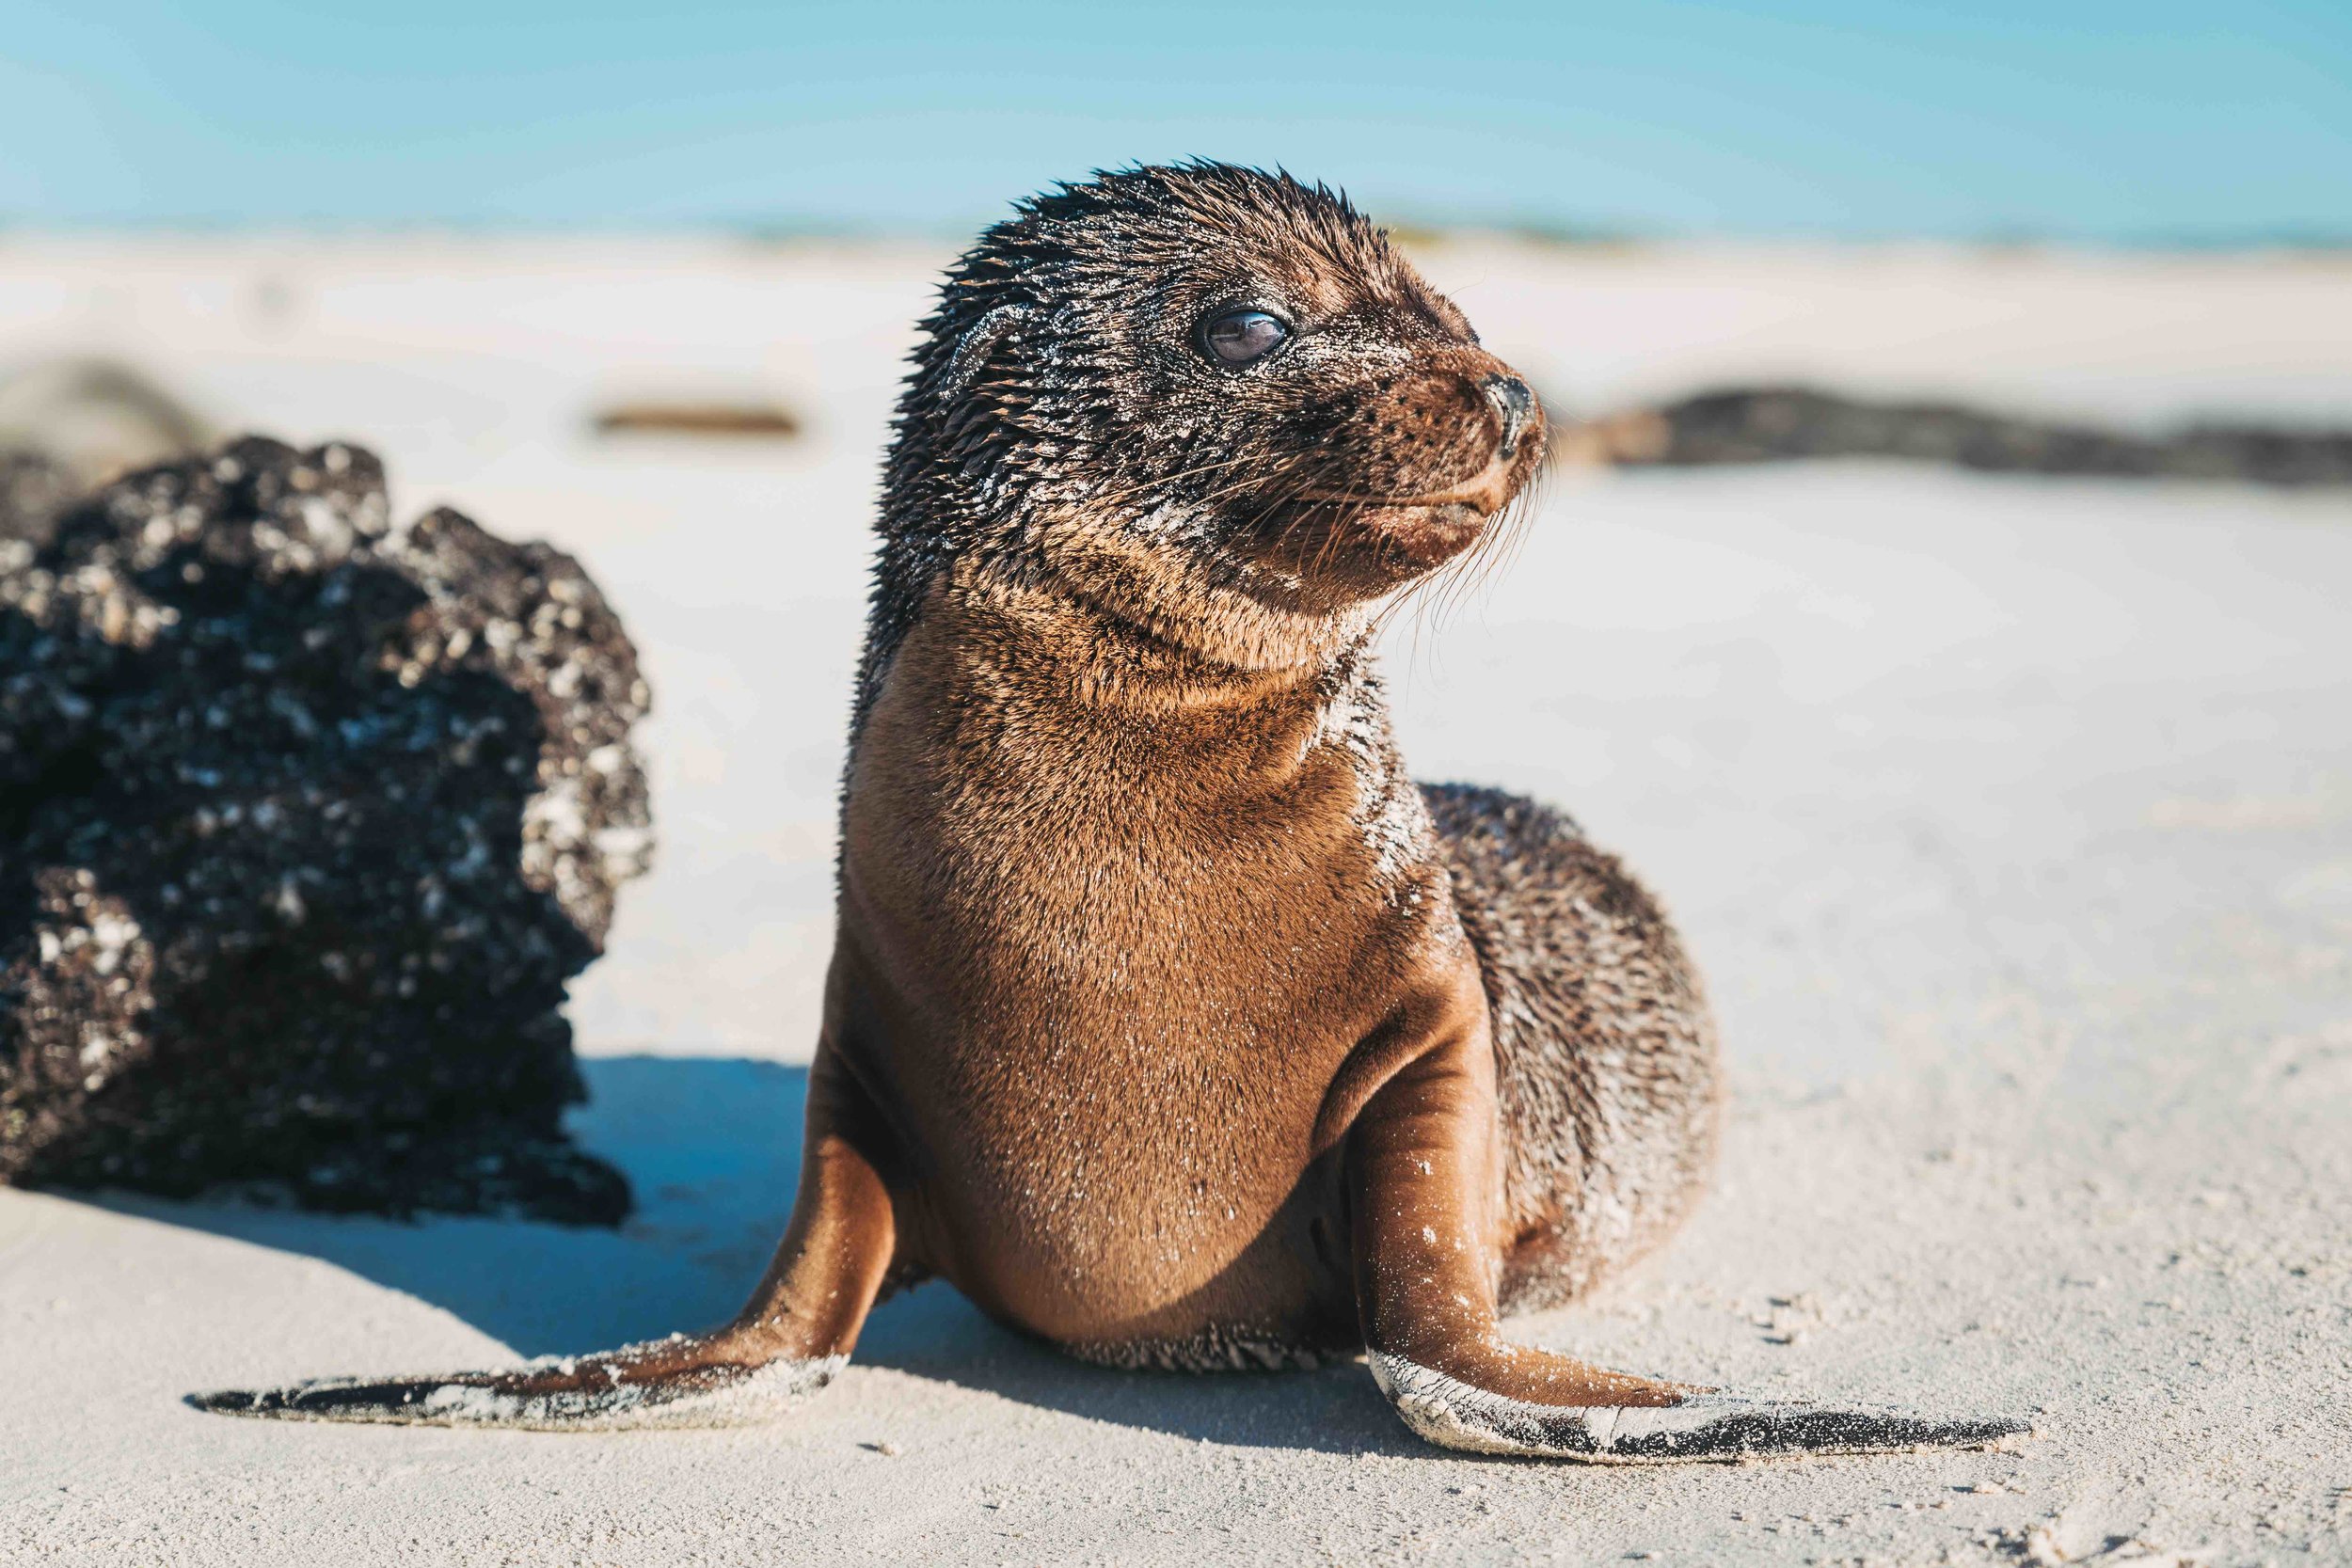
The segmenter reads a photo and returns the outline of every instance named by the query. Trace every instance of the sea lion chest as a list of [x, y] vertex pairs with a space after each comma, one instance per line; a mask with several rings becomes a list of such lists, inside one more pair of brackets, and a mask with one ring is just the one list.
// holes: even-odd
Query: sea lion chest
[[1041, 639], [935, 610], [909, 635], [858, 738], [845, 817], [841, 951], [854, 1024], [841, 1043], [905, 1131], [937, 1267], [985, 1305], [1045, 1335], [1074, 1341], [1183, 1329], [1182, 1317], [1230, 1315], [1230, 1296], [1312, 1292], [1302, 1259], [1319, 1196], [1302, 1191], [1328, 1092], [1344, 1061], [1377, 1026], [1418, 960], [1431, 902], [1364, 832], [1362, 757], [1333, 741], [1319, 696], [1280, 681], [1172, 692], [1123, 673], [1104, 687]]

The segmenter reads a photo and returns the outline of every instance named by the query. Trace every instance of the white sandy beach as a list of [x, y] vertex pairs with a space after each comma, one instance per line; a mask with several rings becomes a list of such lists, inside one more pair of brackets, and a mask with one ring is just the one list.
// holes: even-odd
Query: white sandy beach
[[[414, 1224], [0, 1190], [0, 1561], [36, 1563], [1597, 1563], [2352, 1562], [2352, 494], [1981, 476], [1859, 464], [1556, 477], [1516, 561], [1454, 613], [1400, 624], [1390, 655], [1401, 740], [1418, 774], [1503, 783], [1565, 805], [1662, 892], [1709, 975], [1736, 1089], [1717, 1191], [1671, 1247], [1592, 1303], [1524, 1322], [1531, 1338], [1609, 1364], [1752, 1391], [2036, 1415], [2041, 1433], [2012, 1452], [1632, 1471], [1474, 1459], [1425, 1448], [1393, 1418], [1362, 1370], [1191, 1380], [1082, 1368], [1001, 1330], [936, 1285], [883, 1307], [836, 1386], [772, 1429], [576, 1437], [228, 1421], [181, 1406], [191, 1388], [491, 1363], [700, 1325], [733, 1309], [783, 1224], [830, 920], [834, 792], [862, 610], [867, 517], [897, 369], [944, 249], [621, 240], [129, 240], [0, 236], [0, 371], [52, 354], [104, 354], [142, 365], [225, 428], [358, 439], [387, 457], [402, 511], [447, 500], [503, 535], [548, 537], [582, 557], [639, 641], [658, 711], [643, 731], [661, 847], [572, 1006], [594, 1096], [577, 1132], [631, 1176], [641, 1210], [618, 1233], [454, 1218]], [[2352, 262], [2339, 257], [2109, 257], [1940, 250], [1562, 249], [1471, 239], [1431, 248], [1424, 267], [1549, 397], [1585, 412], [1728, 381], [1795, 379], [2145, 425], [2201, 414], [2352, 424]], [[589, 414], [616, 396], [780, 396], [811, 424], [784, 446], [593, 436]]]

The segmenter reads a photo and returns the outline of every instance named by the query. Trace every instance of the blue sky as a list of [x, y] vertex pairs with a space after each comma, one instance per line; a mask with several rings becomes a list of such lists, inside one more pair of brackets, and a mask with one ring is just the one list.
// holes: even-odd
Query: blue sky
[[515, 228], [738, 226], [962, 229], [996, 214], [1011, 196], [1098, 166], [1200, 153], [1274, 165], [1345, 185], [1383, 216], [1641, 231], [2222, 241], [2293, 233], [2352, 234], [2352, 0], [2078, 0], [1920, 5], [1902, 0], [1798, 0], [1772, 7], [1674, 3], [1217, 4], [1155, 8], [1007, 0], [977, 4], [506, 4], [434, 0], [365, 7], [265, 0], [4, 0], [0, 28], [0, 221], [20, 224], [453, 224]]

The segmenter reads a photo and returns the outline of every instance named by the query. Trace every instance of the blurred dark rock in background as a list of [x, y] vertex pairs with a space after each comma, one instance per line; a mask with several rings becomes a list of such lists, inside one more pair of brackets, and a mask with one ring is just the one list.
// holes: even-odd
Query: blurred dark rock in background
[[26, 1185], [106, 1186], [181, 1196], [226, 1186], [330, 1210], [513, 1212], [566, 1222], [615, 1224], [630, 1206], [620, 1174], [566, 1143], [560, 1117], [583, 1092], [562, 1007], [566, 983], [600, 952], [619, 883], [645, 869], [651, 846], [645, 783], [628, 736], [649, 702], [629, 640], [594, 583], [561, 551], [499, 540], [451, 511], [393, 526], [378, 462], [348, 445], [306, 451], [252, 438], [129, 476], [71, 502], [64, 464], [0, 459], [0, 1180]]
[[597, 410], [591, 420], [594, 431], [603, 436], [645, 435], [737, 439], [785, 440], [801, 436], [803, 423], [797, 414], [771, 400], [752, 398], [736, 400], [658, 401], [643, 400], [613, 404]]
[[1861, 401], [1800, 388], [1719, 389], [1651, 409], [1616, 414], [1562, 430], [1558, 447], [1565, 460], [1629, 466], [1699, 466], [1849, 457], [1883, 457], [1991, 471], [2060, 475], [2232, 481], [2283, 486], [2352, 485], [2352, 432], [2300, 431], [2204, 423], [2153, 436], [2000, 415], [1954, 404]]

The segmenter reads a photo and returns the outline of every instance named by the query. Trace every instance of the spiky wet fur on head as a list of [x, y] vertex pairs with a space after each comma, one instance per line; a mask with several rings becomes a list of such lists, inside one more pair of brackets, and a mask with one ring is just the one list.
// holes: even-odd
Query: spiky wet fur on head
[[[904, 388], [888, 463], [869, 638], [858, 697], [859, 723], [923, 599], [952, 567], [1061, 593], [1188, 654], [1248, 670], [1327, 661], [1360, 638], [1380, 602], [1478, 542], [1542, 460], [1542, 416], [1515, 442], [1479, 388], [1510, 372], [1480, 348], [1467, 322], [1342, 195], [1279, 175], [1209, 162], [1108, 173], [1024, 202], [949, 270]], [[1272, 309], [1295, 334], [1266, 364], [1237, 372], [1200, 352], [1203, 316], [1235, 305]]]

